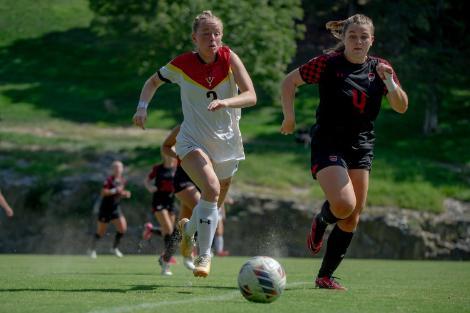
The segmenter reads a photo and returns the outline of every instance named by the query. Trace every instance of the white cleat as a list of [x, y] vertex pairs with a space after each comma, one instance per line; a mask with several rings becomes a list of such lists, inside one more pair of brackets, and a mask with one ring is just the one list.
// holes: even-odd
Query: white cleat
[[116, 257], [121, 258], [124, 256], [121, 251], [117, 248], [112, 248], [111, 251], [111, 253], [115, 255]]
[[193, 275], [196, 277], [206, 277], [209, 275], [211, 267], [211, 259], [210, 255], [201, 255], [196, 258], [194, 262], [195, 268], [193, 271]]
[[173, 275], [173, 274], [170, 269], [170, 265], [169, 263], [164, 261], [162, 256], [159, 257], [158, 262], [161, 267], [161, 275], [164, 276], [169, 276]]
[[89, 254], [88, 252], [90, 258], [93, 259], [97, 259], [97, 255], [96, 250], [91, 250], [90, 252], [89, 250]]
[[189, 270], [193, 271], [195, 267], [193, 262], [193, 258], [191, 257], [183, 257], [183, 265]]

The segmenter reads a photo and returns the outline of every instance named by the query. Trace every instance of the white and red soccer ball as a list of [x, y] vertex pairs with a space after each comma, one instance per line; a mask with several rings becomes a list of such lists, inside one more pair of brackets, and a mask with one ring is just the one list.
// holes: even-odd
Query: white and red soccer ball
[[248, 300], [254, 302], [269, 303], [274, 301], [280, 297], [284, 290], [286, 285], [286, 275], [284, 270], [278, 262], [272, 258], [264, 256], [257, 256], [248, 260], [241, 268], [238, 277], [238, 283], [241, 294]]

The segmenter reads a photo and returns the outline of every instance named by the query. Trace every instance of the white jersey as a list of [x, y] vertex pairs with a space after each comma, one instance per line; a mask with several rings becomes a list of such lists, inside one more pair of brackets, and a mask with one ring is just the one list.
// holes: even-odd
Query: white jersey
[[225, 46], [218, 49], [216, 61], [210, 64], [206, 64], [197, 53], [193, 52], [186, 53], [177, 57], [159, 70], [159, 77], [166, 82], [177, 83], [180, 87], [180, 92], [184, 119], [176, 139], [176, 153], [182, 158], [186, 153], [195, 148], [201, 148], [214, 162], [218, 163], [230, 160], [240, 160], [245, 158], [239, 124], [241, 116], [241, 108], [223, 108], [213, 112], [207, 109], [209, 103], [215, 99], [224, 99], [236, 96], [238, 91], [230, 66], [230, 56], [231, 50]]

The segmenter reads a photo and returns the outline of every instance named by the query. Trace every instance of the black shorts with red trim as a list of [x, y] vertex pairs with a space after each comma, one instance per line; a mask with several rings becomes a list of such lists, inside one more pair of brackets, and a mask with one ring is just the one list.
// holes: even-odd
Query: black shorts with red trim
[[335, 147], [329, 144], [322, 144], [312, 141], [311, 148], [311, 173], [313, 178], [316, 179], [316, 174], [323, 169], [330, 166], [340, 166], [346, 169], [365, 169], [369, 171], [371, 170], [374, 155], [373, 152], [373, 148], [369, 147], [357, 147], [353, 145], [340, 147]]
[[175, 194], [191, 186], [196, 186], [194, 183], [181, 166], [178, 166], [175, 173], [173, 181], [174, 190]]

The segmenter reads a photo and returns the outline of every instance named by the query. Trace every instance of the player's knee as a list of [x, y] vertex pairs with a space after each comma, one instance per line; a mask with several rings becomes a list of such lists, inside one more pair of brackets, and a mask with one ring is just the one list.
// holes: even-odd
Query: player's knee
[[354, 210], [356, 204], [354, 200], [355, 199], [336, 199], [338, 200], [330, 201], [330, 208], [332, 212], [335, 216], [336, 217], [340, 219], [345, 219], [349, 217], [352, 213]]
[[358, 214], [352, 214], [347, 218], [340, 221], [338, 221], [338, 223], [343, 231], [350, 232], [354, 232], [356, 229], [359, 223], [360, 219], [360, 215]]
[[204, 191], [202, 192], [205, 194], [205, 198], [212, 202], [216, 202], [218, 199], [220, 192], [220, 185], [217, 179], [213, 179], [209, 181]]

